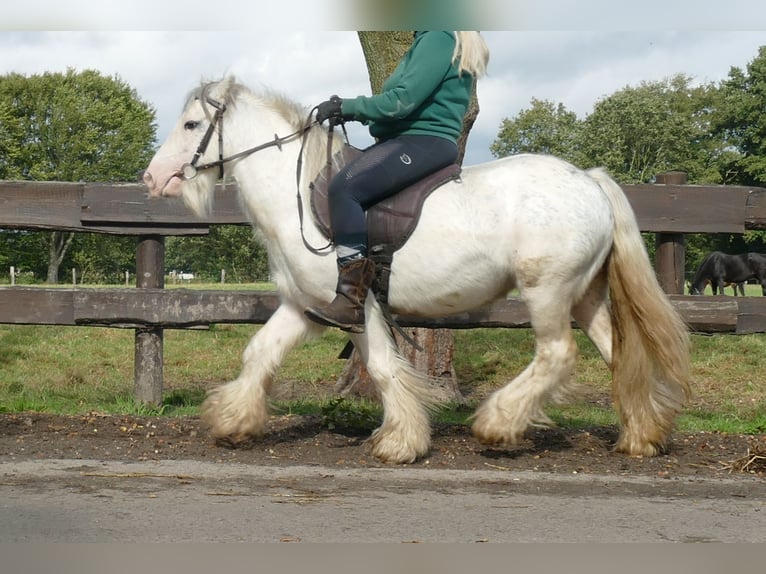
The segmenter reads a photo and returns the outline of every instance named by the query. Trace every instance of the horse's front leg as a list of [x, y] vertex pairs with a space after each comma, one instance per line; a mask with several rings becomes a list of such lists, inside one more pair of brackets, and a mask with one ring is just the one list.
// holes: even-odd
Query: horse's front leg
[[390, 330], [382, 317], [378, 306], [368, 304], [366, 310], [368, 316], [366, 332], [360, 335], [353, 335], [352, 339], [365, 364], [371, 379], [380, 393], [384, 411], [382, 425], [373, 432], [370, 440], [373, 456], [384, 462], [404, 464], [413, 462], [429, 452], [431, 443], [430, 412], [445, 400], [444, 393], [437, 384], [426, 375], [417, 371], [399, 352]]
[[[716, 281], [716, 282], [713, 287], [713, 294], [715, 295], [719, 293], [721, 294], [719, 295], [725, 295], [724, 286], [724, 280], [721, 278]], [[716, 284], [717, 286], [717, 291], [716, 288]]]
[[302, 311], [287, 303], [283, 303], [250, 341], [243, 354], [243, 367], [237, 379], [211, 390], [202, 406], [202, 418], [215, 439], [223, 439], [235, 444], [253, 437], [262, 436], [265, 432], [269, 416], [267, 400], [273, 376], [288, 352], [311, 335], [321, 332], [323, 328], [305, 318]]

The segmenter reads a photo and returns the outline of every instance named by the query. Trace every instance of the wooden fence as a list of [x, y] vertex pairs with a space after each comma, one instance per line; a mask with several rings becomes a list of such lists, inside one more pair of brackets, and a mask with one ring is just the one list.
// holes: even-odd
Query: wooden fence
[[[163, 329], [200, 328], [218, 323], [265, 323], [279, 304], [278, 294], [248, 291], [164, 290], [164, 236], [207, 234], [212, 224], [249, 225], [248, 220], [240, 210], [234, 185], [218, 188], [212, 215], [204, 221], [195, 218], [179, 200], [150, 199], [140, 184], [103, 184], [0, 181], [0, 228], [71, 231], [137, 236], [136, 289], [97, 289], [17, 287], [0, 288], [0, 323], [115, 327], [135, 329], [135, 397], [142, 402], [156, 404], [162, 401], [163, 373]], [[750, 229], [766, 230], [766, 188], [684, 185], [683, 173], [671, 172], [657, 177], [659, 184], [623, 186], [636, 213], [642, 231], [656, 233], [657, 248], [656, 269], [661, 285], [693, 331], [709, 333], [747, 333], [766, 332], [766, 297], [684, 296], [685, 271], [684, 233], [741, 233]], [[397, 317], [402, 325], [434, 328], [529, 327], [529, 319], [524, 304], [510, 297], [485, 309], [435, 320], [406, 317]]]

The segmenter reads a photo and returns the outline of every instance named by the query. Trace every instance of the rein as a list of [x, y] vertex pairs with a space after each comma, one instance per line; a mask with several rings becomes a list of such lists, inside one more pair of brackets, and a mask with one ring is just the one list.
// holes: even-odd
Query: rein
[[[183, 164], [181, 168], [175, 175], [184, 180], [194, 179], [200, 171], [217, 167], [219, 168], [219, 179], [224, 177], [224, 164], [233, 160], [248, 156], [262, 150], [275, 146], [282, 152], [282, 144], [300, 135], [302, 139], [296, 167], [296, 178], [298, 209], [301, 237], [305, 247], [314, 254], [322, 254], [333, 247], [332, 240], [322, 247], [314, 248], [305, 237], [303, 205], [300, 189], [300, 180], [302, 169], [302, 162], [308, 131], [318, 122], [310, 120], [316, 108], [312, 109], [303, 127], [284, 137], [280, 137], [275, 133], [274, 139], [226, 157], [223, 156], [223, 124], [221, 120], [226, 109], [226, 105], [206, 95], [204, 101], [217, 109], [190, 162]], [[198, 159], [206, 152], [216, 127], [218, 127], [218, 135], [219, 159], [197, 166]], [[327, 163], [331, 166], [331, 155], [333, 128], [332, 123], [328, 133], [327, 156]]]
[[[300, 179], [302, 171], [302, 163], [303, 153], [305, 146], [305, 137], [301, 145], [301, 149], [299, 153], [296, 169], [297, 204], [301, 235], [304, 245], [311, 253], [319, 255], [327, 254], [334, 244], [332, 239], [322, 247], [316, 248], [309, 243], [305, 237], [303, 224], [304, 220], [304, 214], [303, 203], [300, 190]], [[326, 167], [328, 171], [328, 182], [332, 174], [332, 143], [335, 123], [329, 122], [328, 138], [326, 149]], [[347, 142], [348, 136], [345, 127], [341, 122], [341, 125]], [[316, 108], [316, 107], [309, 112], [309, 119]]]
[[[281, 152], [282, 144], [300, 135], [304, 136], [314, 124], [308, 123], [301, 128], [282, 138], [275, 134], [274, 139], [226, 157], [223, 156], [223, 125], [220, 121], [226, 109], [226, 105], [207, 96], [204, 101], [217, 109], [190, 163], [185, 163], [175, 175], [185, 180], [192, 179], [197, 176], [198, 172], [204, 170], [216, 167], [220, 170], [219, 177], [223, 178], [223, 167], [225, 163], [244, 157], [265, 149], [276, 146]], [[198, 160], [206, 151], [215, 130], [218, 125], [219, 159], [201, 165], [197, 165]]]

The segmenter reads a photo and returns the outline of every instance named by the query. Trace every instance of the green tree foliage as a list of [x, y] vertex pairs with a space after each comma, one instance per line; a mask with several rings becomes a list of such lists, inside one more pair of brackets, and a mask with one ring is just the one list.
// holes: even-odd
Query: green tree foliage
[[720, 183], [722, 167], [730, 159], [721, 140], [711, 129], [712, 119], [721, 96], [714, 84], [693, 87], [691, 77], [680, 74], [662, 81], [644, 82], [635, 87], [626, 87], [600, 100], [585, 120], [579, 120], [574, 112], [568, 111], [563, 104], [533, 98], [529, 109], [522, 110], [515, 118], [503, 120], [496, 139], [489, 148], [496, 157], [525, 152], [554, 154], [582, 167], [606, 166], [615, 178], [624, 183], [649, 182], [656, 174], [671, 170], [686, 171], [690, 182]]
[[132, 237], [108, 236], [97, 234], [84, 233], [75, 235], [75, 241], [66, 258], [64, 264], [64, 269], [75, 268], [78, 272], [78, 281], [93, 284], [113, 284], [123, 282], [126, 270], [133, 276], [135, 271], [136, 239]]
[[720, 114], [715, 127], [730, 146], [737, 149], [739, 154], [732, 158], [728, 166], [731, 179], [738, 184], [747, 185], [766, 186], [766, 46], [761, 46], [757, 55], [747, 66], [746, 71], [736, 67], [731, 68], [727, 79], [721, 84], [722, 98]]
[[626, 87], [597, 102], [592, 113], [585, 119], [582, 134], [582, 152], [590, 165], [603, 165], [622, 183], [651, 182], [656, 174], [672, 170], [686, 171], [689, 182], [719, 183], [720, 179], [718, 168], [710, 149], [716, 147], [710, 136], [710, 124], [713, 111], [712, 104], [716, 98], [716, 88], [712, 85], [693, 87], [690, 77], [680, 74], [662, 81], [642, 82], [638, 87]]
[[220, 277], [221, 270], [225, 270], [227, 281], [239, 283], [247, 282], [266, 281], [269, 277], [268, 261], [266, 250], [254, 236], [251, 226], [211, 226], [209, 237], [168, 237], [166, 241], [166, 269], [192, 273], [205, 280], [214, 281]]
[[14, 266], [17, 271], [32, 272], [35, 277], [45, 276], [47, 267], [48, 233], [32, 233], [20, 230], [0, 230], [0, 270], [3, 276], [7, 276], [10, 267]]
[[13, 165], [0, 167], [0, 178], [45, 181], [132, 181], [151, 158], [156, 133], [155, 112], [150, 105], [142, 101], [131, 87], [117, 77], [107, 77], [92, 69], [80, 72], [70, 69], [65, 73], [46, 72], [40, 75], [25, 76], [13, 73], [0, 77], [0, 100], [10, 127], [11, 145], [18, 151]]
[[496, 158], [522, 153], [536, 153], [549, 154], [564, 158], [575, 164], [580, 164], [582, 160], [580, 148], [580, 135], [581, 123], [574, 112], [568, 111], [563, 104], [532, 98], [530, 108], [522, 110], [514, 119], [503, 119], [496, 139], [490, 146], [490, 150]]
[[[51, 72], [29, 76], [13, 73], [0, 77], [0, 179], [13, 179], [42, 181], [95, 182], [135, 181], [139, 172], [146, 166], [151, 158], [156, 137], [155, 111], [149, 104], [141, 100], [133, 89], [117, 77], [107, 77], [92, 69], [79, 72], [69, 68], [65, 73]], [[42, 232], [30, 233], [3, 232], [16, 234], [16, 243], [28, 242], [29, 249], [35, 245], [41, 233], [46, 236], [48, 248], [42, 257], [47, 258], [47, 281], [57, 282], [59, 264], [66, 263], [67, 250], [71, 248], [70, 262], [82, 261], [97, 258], [98, 253], [81, 253], [77, 251], [89, 249], [104, 253], [125, 249], [130, 242], [122, 238], [99, 236], [95, 239], [63, 232]], [[29, 266], [39, 270], [40, 263]]]

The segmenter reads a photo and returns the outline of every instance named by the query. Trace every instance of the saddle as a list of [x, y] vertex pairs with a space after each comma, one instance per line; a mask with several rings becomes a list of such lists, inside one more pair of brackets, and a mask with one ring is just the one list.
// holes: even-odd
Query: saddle
[[[414, 231], [420, 216], [423, 204], [431, 192], [448, 181], [459, 180], [461, 169], [458, 164], [451, 164], [400, 191], [371, 207], [367, 210], [368, 242], [371, 251], [382, 246], [394, 253], [404, 245]], [[328, 239], [332, 240], [330, 221], [328, 195], [328, 187], [331, 177], [347, 163], [362, 154], [362, 150], [346, 144], [340, 151], [333, 155], [330, 161], [310, 184], [310, 202], [313, 216], [321, 231]]]
[[[458, 164], [452, 164], [443, 168], [376, 204], [367, 210], [368, 240], [368, 255], [376, 264], [376, 282], [372, 289], [381, 303], [387, 303], [388, 293], [388, 279], [394, 253], [405, 244], [416, 228], [422, 209], [423, 204], [433, 190], [446, 183], [460, 178], [461, 168]], [[310, 201], [313, 217], [325, 237], [332, 241], [328, 196], [328, 189], [330, 178], [346, 164], [362, 154], [361, 150], [346, 143], [341, 150], [335, 153], [318, 175], [310, 184]]]

